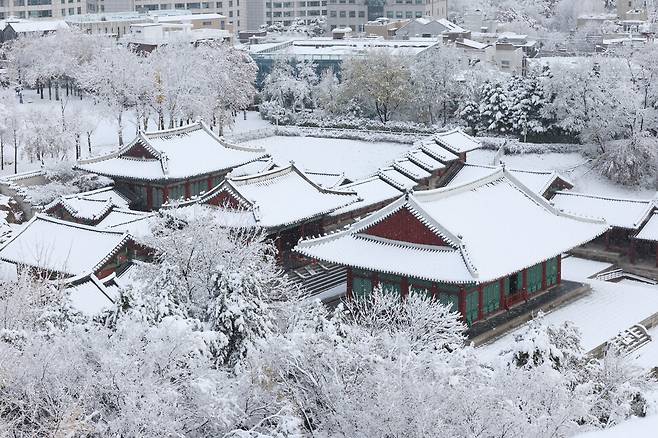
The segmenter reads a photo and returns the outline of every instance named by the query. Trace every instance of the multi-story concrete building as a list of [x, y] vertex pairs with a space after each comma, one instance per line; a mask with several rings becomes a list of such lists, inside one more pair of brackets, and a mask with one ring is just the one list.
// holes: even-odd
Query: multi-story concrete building
[[10, 17], [22, 19], [42, 19], [59, 18], [70, 15], [83, 14], [87, 12], [87, 5], [86, 0], [0, 0], [0, 19], [6, 19]]
[[283, 1], [261, 0], [247, 0], [247, 26], [249, 30], [257, 30], [261, 25], [265, 24], [270, 25], [276, 23], [281, 23], [285, 26], [289, 26], [294, 20], [304, 20], [306, 21], [327, 16], [327, 0], [295, 0]]
[[328, 14], [327, 22], [330, 29], [341, 27], [350, 27], [356, 32], [364, 32], [366, 23], [382, 17], [399, 20], [427, 17], [436, 18], [447, 18], [447, 0], [328, 0], [327, 10]]
[[[101, 13], [106, 12], [111, 13], [135, 11], [140, 12], [181, 10], [187, 10], [191, 13], [195, 14], [204, 13], [216, 13], [225, 16], [227, 21], [227, 28], [232, 27], [235, 31], [245, 29], [247, 24], [246, 19], [247, 3], [254, 0], [231, 0], [209, 1], [185, 0], [88, 0], [88, 10], [92, 13]], [[49, 1], [47, 0], [31, 0], [34, 1]]]

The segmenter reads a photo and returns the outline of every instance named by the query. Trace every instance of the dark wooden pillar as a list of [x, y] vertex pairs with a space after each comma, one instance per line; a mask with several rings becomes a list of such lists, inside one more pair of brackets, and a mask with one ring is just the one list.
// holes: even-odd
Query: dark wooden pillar
[[631, 238], [630, 239], [630, 247], [629, 256], [631, 264], [635, 264], [636, 260], [636, 256], [635, 239]]
[[528, 296], [527, 285], [527, 269], [524, 269], [522, 273], [522, 292], [524, 300], [527, 300]]
[[379, 285], [379, 277], [378, 273], [373, 271], [371, 275], [372, 287], [373, 289]]
[[[432, 299], [434, 300], [438, 300], [438, 288], [436, 284], [437, 283], [433, 283], [431, 287]], [[657, 258], [658, 256], [658, 249], [657, 250]], [[658, 248], [658, 246], [656, 247]]]
[[150, 211], [151, 211], [153, 207], [153, 203], [152, 188], [150, 185], [146, 185], [146, 189], [147, 197], [146, 201], [147, 205], [147, 210]]
[[458, 308], [460, 313], [465, 321], [466, 321], [466, 291], [464, 286], [460, 284], [458, 299]]
[[281, 261], [282, 259], [282, 244], [281, 237], [280, 233], [278, 233], [274, 236], [275, 240], [275, 245], [277, 252], [277, 260]]
[[562, 260], [562, 256], [560, 253], [557, 258], [557, 283], [558, 285], [561, 284], [561, 270]]
[[605, 232], [605, 249], [608, 250], [610, 249], [610, 236], [611, 230], [609, 230]]
[[401, 278], [401, 284], [400, 282], [401, 292], [401, 298], [402, 300], [406, 300], [409, 294], [409, 282], [407, 277], [406, 276]]
[[190, 183], [189, 181], [185, 181], [184, 186], [185, 193], [185, 197], [186, 199], [190, 199], [191, 197], [191, 190]]
[[482, 320], [484, 316], [484, 303], [483, 286], [481, 283], [478, 287], [478, 320]]
[[547, 286], [547, 262], [545, 261], [543, 262], [542, 263], [542, 283], [541, 288], [542, 290], [546, 290]]
[[167, 185], [166, 184], [163, 188], [163, 203], [167, 203], [169, 199], [169, 186]]
[[213, 187], [213, 179], [210, 175], [207, 179], [207, 190], [210, 191]]
[[506, 298], [505, 293], [505, 278], [501, 278], [499, 281], [499, 308], [507, 308]]
[[347, 281], [346, 296], [348, 300], [354, 299], [353, 298], [353, 271], [351, 267], [347, 267]]

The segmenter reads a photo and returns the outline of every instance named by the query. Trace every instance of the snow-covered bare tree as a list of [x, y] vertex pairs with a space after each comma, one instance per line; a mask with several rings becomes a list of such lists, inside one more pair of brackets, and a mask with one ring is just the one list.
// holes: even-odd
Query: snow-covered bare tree
[[382, 123], [388, 122], [395, 113], [404, 105], [408, 104], [412, 96], [410, 81], [411, 76], [409, 59], [402, 55], [394, 55], [384, 50], [372, 50], [361, 56], [348, 59], [343, 62], [342, 70], [341, 99], [345, 102], [354, 101], [358, 102], [378, 117]]

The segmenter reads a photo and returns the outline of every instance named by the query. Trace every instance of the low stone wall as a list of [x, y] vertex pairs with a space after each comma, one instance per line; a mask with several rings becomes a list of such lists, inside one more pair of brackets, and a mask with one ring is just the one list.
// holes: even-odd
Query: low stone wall
[[16, 202], [23, 213], [25, 220], [29, 220], [37, 213], [41, 211], [40, 207], [34, 206], [25, 199], [25, 194], [21, 187], [36, 185], [41, 185], [46, 183], [44, 171], [38, 170], [18, 174], [6, 177], [0, 180], [0, 193], [13, 198]]

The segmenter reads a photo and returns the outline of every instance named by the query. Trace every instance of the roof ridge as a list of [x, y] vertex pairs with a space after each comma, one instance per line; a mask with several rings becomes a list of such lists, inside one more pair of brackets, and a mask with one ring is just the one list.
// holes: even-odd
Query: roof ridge
[[582, 197], [613, 201], [627, 202], [634, 203], [644, 203], [651, 204], [653, 200], [649, 199], [643, 199], [625, 198], [617, 197], [602, 195], [590, 194], [582, 192], [566, 191], [557, 191], [554, 195], [565, 195]]
[[37, 213], [30, 222], [38, 220], [42, 220], [53, 223], [66, 226], [73, 228], [77, 228], [100, 233], [119, 234], [124, 234], [123, 232], [115, 231], [110, 231], [105, 229], [101, 229], [97, 227], [91, 225], [87, 225], [55, 218], [41, 213]]
[[144, 132], [140, 132], [147, 138], [156, 138], [165, 137], [168, 135], [177, 135], [195, 131], [201, 129], [200, 123], [197, 121], [181, 126], [159, 130]]

